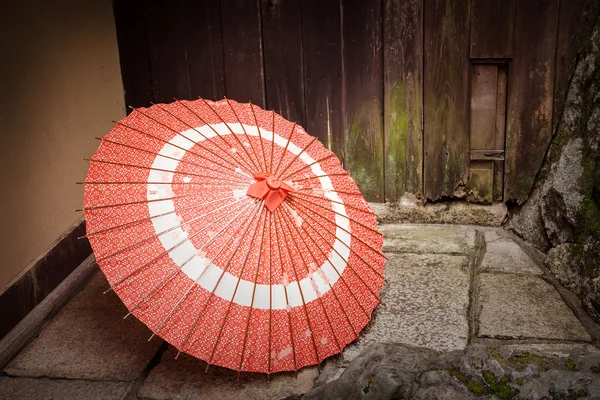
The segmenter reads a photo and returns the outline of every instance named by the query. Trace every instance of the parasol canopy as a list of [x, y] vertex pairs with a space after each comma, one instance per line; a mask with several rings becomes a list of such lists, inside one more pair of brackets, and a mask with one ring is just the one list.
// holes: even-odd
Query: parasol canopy
[[85, 182], [84, 209], [87, 233], [98, 263], [113, 289], [134, 316], [177, 349], [213, 364], [241, 371], [272, 373], [300, 369], [338, 353], [360, 333], [378, 302], [383, 279], [382, 235], [378, 232], [376, 218], [350, 175], [345, 172], [336, 156], [299, 126], [270, 111], [226, 99], [216, 102], [199, 99], [136, 109], [105, 136], [91, 161]]

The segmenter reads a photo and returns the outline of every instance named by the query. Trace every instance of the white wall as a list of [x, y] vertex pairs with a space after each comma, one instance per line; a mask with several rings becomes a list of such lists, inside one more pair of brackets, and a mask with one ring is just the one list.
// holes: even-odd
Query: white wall
[[83, 215], [72, 211], [82, 205], [83, 189], [74, 182], [84, 180], [88, 165], [83, 159], [92, 155], [99, 143], [93, 136], [102, 136], [112, 127], [110, 120], [124, 117], [124, 101], [111, 0], [60, 1], [25, 1], [4, 4], [0, 13], [0, 238], [0, 292], [22, 274], [33, 260], [45, 252], [56, 239]]

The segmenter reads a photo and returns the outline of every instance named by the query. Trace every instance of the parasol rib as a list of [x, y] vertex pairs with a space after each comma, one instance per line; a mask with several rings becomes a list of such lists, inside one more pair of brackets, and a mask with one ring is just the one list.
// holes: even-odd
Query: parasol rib
[[[234, 157], [224, 149], [215, 142], [211, 141], [213, 139], [206, 136], [197, 128], [187, 123], [174, 114], [169, 111], [158, 104], [155, 105], [162, 111], [170, 115], [189, 128], [192, 129], [199, 134], [206, 140], [211, 142], [223, 152], [227, 154], [235, 162], [240, 161]], [[214, 128], [198, 115], [192, 111], [193, 114], [202, 121], [205, 125], [210, 127], [227, 145], [229, 147], [232, 145], [224, 139]], [[247, 171], [250, 172], [253, 170], [252, 166], [244, 159], [245, 166], [248, 168]], [[190, 109], [186, 107], [183, 103], [178, 101], [178, 104], [182, 105], [187, 109], [191, 111]]]

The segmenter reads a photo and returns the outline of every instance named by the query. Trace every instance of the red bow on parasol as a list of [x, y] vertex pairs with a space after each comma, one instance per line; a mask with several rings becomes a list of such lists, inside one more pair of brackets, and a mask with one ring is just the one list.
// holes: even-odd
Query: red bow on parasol
[[358, 336], [378, 302], [383, 280], [382, 236], [377, 229], [376, 218], [351, 177], [343, 169], [335, 155], [297, 125], [270, 111], [228, 100], [212, 102], [201, 99], [136, 109], [105, 136], [92, 160], [85, 184], [84, 209], [89, 239], [99, 265], [113, 289], [132, 313], [158, 335], [180, 350], [211, 363], [237, 370], [271, 373], [310, 366], [338, 353]]

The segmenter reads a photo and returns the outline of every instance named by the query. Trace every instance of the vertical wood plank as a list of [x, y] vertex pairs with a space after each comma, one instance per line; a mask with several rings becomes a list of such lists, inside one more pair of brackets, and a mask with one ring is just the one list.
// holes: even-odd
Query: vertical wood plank
[[471, 25], [470, 58], [511, 58], [513, 51], [513, 43], [515, 0], [471, 0]]
[[355, 0], [341, 0], [341, 6], [343, 45], [343, 94], [345, 101], [344, 123], [345, 131], [345, 164], [368, 201], [380, 202], [384, 201], [383, 147], [383, 99], [382, 32], [382, 9], [380, 1], [370, 2]]
[[262, 0], [262, 20], [264, 48], [267, 108], [274, 109], [285, 118], [304, 126], [306, 121], [305, 113], [301, 18], [301, 9], [300, 0]]
[[555, 129], [563, 109], [569, 82], [575, 68], [578, 53], [581, 49], [581, 45], [589, 36], [594, 23], [598, 17], [600, 10], [600, 0], [564, 0], [560, 2], [557, 44], [556, 67], [554, 95], [553, 120], [553, 129]]
[[113, 3], [117, 35], [122, 76], [125, 95], [125, 106], [138, 107], [149, 106], [153, 100], [152, 81], [150, 67], [150, 59], [148, 43], [148, 38], [142, 0], [118, 0]]
[[181, 17], [181, 0], [166, 3], [156, 0], [145, 2], [147, 25], [149, 40], [152, 81], [155, 102], [171, 102], [174, 97], [188, 100], [191, 96], [183, 29]]
[[498, 77], [498, 67], [494, 64], [474, 64], [472, 67], [471, 100], [470, 137], [470, 149], [475, 150], [487, 150], [495, 148], [496, 105], [497, 101]]
[[469, 3], [449, 0], [426, 0], [424, 12], [424, 167], [424, 193], [429, 200], [436, 200], [444, 196], [453, 196], [456, 187], [468, 179], [469, 125], [469, 102], [468, 89], [470, 80], [469, 57]]
[[505, 175], [505, 201], [512, 200], [522, 203], [526, 200], [535, 180], [536, 175], [541, 166], [548, 145], [551, 138], [554, 76], [559, 0], [530, 0], [516, 3], [514, 59], [509, 67], [507, 117]]
[[302, 1], [302, 36], [304, 55], [304, 85], [306, 104], [306, 131], [315, 136], [342, 160], [344, 155], [344, 138], [342, 96], [342, 47], [340, 5], [340, 0], [323, 0], [319, 1]]
[[398, 201], [405, 191], [421, 196], [422, 190], [422, 161], [423, 147], [421, 118], [423, 97], [423, 49], [422, 0], [410, 0], [404, 1], [384, 0], [384, 30], [383, 35], [384, 57], [383, 61], [384, 75], [384, 127], [385, 197], [386, 201]]
[[260, 17], [260, 5], [259, 0], [221, 0], [221, 16], [223, 36], [225, 79], [227, 96], [239, 102], [246, 102], [250, 101], [264, 108], [266, 107], [263, 61], [261, 24]]
[[184, 0], [182, 8], [182, 19], [190, 82], [191, 97], [194, 99], [200, 97], [217, 101], [225, 96], [225, 79], [223, 55], [223, 42], [219, 2], [205, 1]]
[[[498, 85], [496, 103], [495, 144], [494, 148], [498, 150], [505, 150], [505, 145], [506, 110], [507, 96], [507, 85], [508, 73], [506, 64], [499, 64], [497, 80]], [[493, 171], [494, 175], [493, 192], [493, 201], [503, 201], [504, 175], [504, 161], [494, 161], [494, 166]]]

